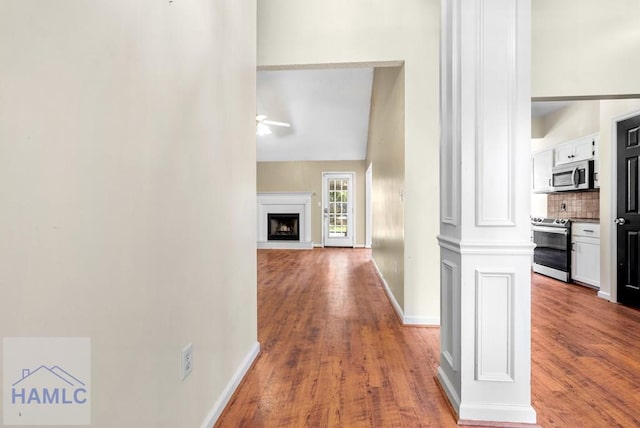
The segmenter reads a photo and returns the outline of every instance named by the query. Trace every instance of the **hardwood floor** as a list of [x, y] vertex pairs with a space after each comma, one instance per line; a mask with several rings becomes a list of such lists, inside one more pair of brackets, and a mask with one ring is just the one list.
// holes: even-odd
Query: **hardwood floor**
[[[218, 421], [215, 427], [457, 427], [456, 420], [435, 379], [439, 349], [439, 328], [407, 328], [400, 324], [383, 290], [370, 260], [370, 250], [317, 249], [308, 251], [258, 250], [258, 331], [262, 352]], [[544, 427], [640, 427], [640, 312], [598, 299], [592, 290], [534, 275], [532, 290], [532, 402], [538, 413], [538, 423]]]
[[538, 422], [545, 427], [640, 427], [640, 311], [605, 301], [597, 297], [595, 290], [572, 284], [566, 284], [535, 273], [532, 278], [532, 402], [538, 413]]

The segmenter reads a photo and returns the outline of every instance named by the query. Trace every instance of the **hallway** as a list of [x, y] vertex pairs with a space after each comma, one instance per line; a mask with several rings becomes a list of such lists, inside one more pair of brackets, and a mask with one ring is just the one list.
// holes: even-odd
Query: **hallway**
[[[319, 427], [420, 427], [457, 427], [448, 404], [440, 390], [435, 377], [438, 364], [439, 328], [402, 327], [383, 290], [370, 260], [370, 250], [334, 249], [316, 249], [312, 251], [258, 250], [258, 327], [262, 352], [218, 422], [217, 427]], [[544, 427], [567, 427], [640, 426], [638, 387], [640, 383], [640, 358], [629, 358], [640, 353], [640, 312], [598, 299], [592, 290], [534, 275], [532, 303], [532, 402], [538, 414], [538, 423]]]

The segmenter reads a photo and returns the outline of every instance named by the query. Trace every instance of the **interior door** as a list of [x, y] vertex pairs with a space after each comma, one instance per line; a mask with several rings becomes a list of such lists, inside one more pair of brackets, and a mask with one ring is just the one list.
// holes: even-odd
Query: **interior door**
[[354, 173], [349, 172], [347, 173], [323, 173], [323, 238], [324, 246], [353, 247], [355, 231], [354, 226], [354, 208], [353, 204], [354, 198], [354, 184], [355, 178]]
[[640, 122], [640, 116], [636, 116], [617, 123], [617, 217], [615, 221], [617, 225], [617, 280], [618, 302], [640, 308], [640, 280], [639, 276], [640, 264], [640, 202], [639, 198], [640, 182], [640, 142], [639, 138]]

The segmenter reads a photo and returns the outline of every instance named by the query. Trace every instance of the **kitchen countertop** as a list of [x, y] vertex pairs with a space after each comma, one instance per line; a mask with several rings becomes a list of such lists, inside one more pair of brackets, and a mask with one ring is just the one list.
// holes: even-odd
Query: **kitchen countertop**
[[600, 223], [600, 219], [586, 218], [573, 218], [569, 219], [573, 222], [584, 223], [591, 223], [598, 224]]

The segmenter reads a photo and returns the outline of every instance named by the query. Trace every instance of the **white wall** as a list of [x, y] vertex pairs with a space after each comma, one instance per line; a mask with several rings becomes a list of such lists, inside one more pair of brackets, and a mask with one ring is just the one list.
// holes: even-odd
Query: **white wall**
[[438, 101], [439, 27], [440, 9], [438, 0], [409, 0], [401, 2], [392, 2], [385, 0], [355, 0], [347, 2], [336, 0], [305, 2], [294, 0], [272, 0], [258, 4], [258, 65], [272, 67], [303, 65], [405, 60], [405, 183], [404, 196], [405, 230], [404, 271], [405, 275], [404, 308], [405, 315], [426, 322], [439, 322], [439, 251], [436, 241], [439, 214], [438, 201]]
[[640, 57], [636, 54], [640, 41], [640, 27], [637, 22], [640, 11], [640, 0], [617, 0], [613, 2], [598, 0], [534, 0], [532, 4], [532, 97], [593, 96], [631, 94], [640, 94], [640, 80], [637, 76], [637, 71], [640, 67]]
[[577, 138], [599, 132], [600, 125], [599, 121], [600, 113], [600, 104], [598, 100], [588, 100], [584, 101], [576, 101], [561, 109], [545, 116], [542, 119], [544, 134], [542, 138], [534, 139], [532, 143], [532, 151], [540, 150]]
[[402, 67], [384, 67], [375, 69], [374, 73], [367, 148], [367, 164], [373, 164], [372, 207], [373, 224], [372, 233], [372, 256], [380, 272], [400, 307], [404, 307], [404, 212], [403, 195], [405, 173], [404, 102], [405, 97], [404, 78], [404, 71]]
[[[70, 1], [6, 0], [0, 3], [0, 213], [0, 336], [89, 336], [92, 341], [92, 427], [199, 427], [256, 342], [255, 118], [255, 2], [217, 1]], [[194, 371], [183, 383], [179, 377], [179, 352], [188, 341], [194, 344]]]

